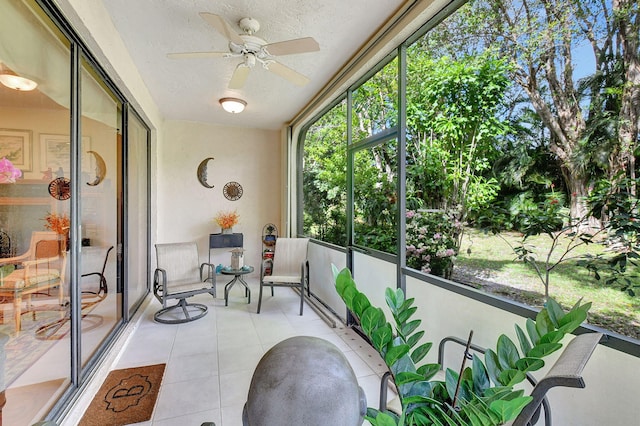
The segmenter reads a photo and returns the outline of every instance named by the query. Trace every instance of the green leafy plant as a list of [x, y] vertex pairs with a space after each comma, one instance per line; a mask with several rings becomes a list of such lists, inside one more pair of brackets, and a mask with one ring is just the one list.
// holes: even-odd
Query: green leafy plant
[[[546, 194], [544, 201], [533, 203], [524, 196], [516, 209], [513, 205], [510, 212], [506, 212], [497, 207], [494, 211], [479, 217], [479, 221], [487, 232], [491, 232], [502, 240], [511, 248], [518, 259], [531, 266], [544, 288], [545, 300], [549, 299], [552, 272], [561, 264], [571, 261], [580, 262], [584, 255], [576, 254], [579, 247], [593, 243], [602, 230], [590, 228], [589, 224], [590, 212], [581, 218], [575, 219], [571, 218], [568, 210], [564, 205], [562, 195], [553, 191], [553, 184], [552, 191]], [[518, 228], [522, 233], [522, 238], [519, 244], [513, 244], [499, 232], [507, 225], [512, 226], [517, 223]], [[530, 242], [531, 238], [540, 235], [546, 236], [550, 243], [542, 247], [537, 247]]]
[[360, 327], [384, 360], [396, 385], [402, 406], [401, 415], [368, 407], [366, 418], [373, 426], [435, 425], [442, 426], [476, 425], [481, 426], [501, 425], [515, 418], [532, 399], [520, 390], [515, 390], [514, 386], [526, 379], [526, 373], [542, 368], [545, 364], [542, 358], [563, 347], [560, 342], [564, 336], [577, 328], [586, 318], [591, 304], [577, 303], [569, 312], [565, 312], [553, 299], [549, 299], [546, 307], [540, 311], [535, 320], [528, 319], [524, 328], [515, 325], [519, 346], [505, 335], [500, 335], [495, 349], [486, 350], [484, 361], [477, 355], [473, 356], [471, 367], [466, 367], [459, 378], [459, 373], [447, 368], [445, 381], [432, 380], [442, 366], [432, 363], [420, 364], [432, 347], [432, 342], [421, 343], [425, 332], [419, 329], [422, 320], [412, 318], [416, 311], [413, 298], [406, 299], [402, 289], [386, 289], [385, 297], [394, 321], [393, 325], [387, 321], [382, 309], [372, 305], [366, 295], [359, 291], [348, 269], [338, 270], [333, 266], [337, 292], [358, 321]]
[[[552, 271], [560, 264], [569, 261], [575, 261], [582, 256], [572, 254], [578, 247], [592, 243], [594, 238], [599, 231], [592, 233], [584, 229], [588, 220], [588, 216], [578, 219], [572, 219], [567, 209], [563, 207], [561, 199], [555, 192], [547, 194], [546, 200], [538, 204], [537, 209], [524, 211], [519, 214], [522, 225], [523, 238], [520, 245], [512, 248], [519, 259], [532, 266], [544, 287], [545, 299], [549, 299], [550, 284]], [[529, 238], [538, 235], [545, 235], [552, 241], [546, 253], [527, 243]]]

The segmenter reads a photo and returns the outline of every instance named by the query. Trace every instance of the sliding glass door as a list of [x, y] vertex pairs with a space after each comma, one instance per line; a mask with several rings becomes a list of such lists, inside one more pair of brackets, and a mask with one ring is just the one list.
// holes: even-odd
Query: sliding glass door
[[[0, 3], [0, 341], [4, 351], [0, 351], [0, 424], [29, 425], [61, 412], [96, 366], [99, 357], [148, 292], [149, 185], [149, 129], [125, 102], [123, 97], [73, 33], [57, 19], [55, 11], [45, 12], [36, 0], [5, 0]], [[126, 246], [127, 240], [132, 243], [130, 251]]]

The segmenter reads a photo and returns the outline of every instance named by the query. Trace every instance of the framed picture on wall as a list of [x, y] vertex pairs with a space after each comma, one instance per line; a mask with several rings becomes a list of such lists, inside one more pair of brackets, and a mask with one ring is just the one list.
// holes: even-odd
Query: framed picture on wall
[[[43, 172], [50, 169], [54, 176], [59, 177], [70, 177], [70, 137], [67, 135], [45, 134], [40, 134], [41, 158], [41, 167]], [[89, 137], [83, 137], [82, 142], [82, 147], [83, 153], [81, 163], [82, 170], [87, 170], [89, 167], [89, 155], [86, 154], [86, 151], [91, 150]]]
[[32, 171], [32, 132], [29, 130], [7, 129], [0, 129], [0, 158], [6, 157], [14, 166], [22, 171]]

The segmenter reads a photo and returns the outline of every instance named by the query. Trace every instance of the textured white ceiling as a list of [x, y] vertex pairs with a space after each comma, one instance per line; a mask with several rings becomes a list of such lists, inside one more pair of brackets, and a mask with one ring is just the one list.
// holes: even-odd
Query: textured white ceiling
[[[212, 0], [102, 0], [133, 59], [142, 77], [165, 119], [194, 121], [255, 128], [278, 129], [304, 107], [325, 84], [405, 1], [400, 0], [242, 0], [221, 2]], [[252, 69], [243, 89], [231, 90], [226, 87], [240, 58], [168, 59], [167, 53], [199, 51], [227, 51], [228, 41], [199, 16], [199, 12], [207, 12], [224, 16], [240, 34], [237, 24], [242, 17], [251, 17], [260, 21], [261, 29], [255, 34], [270, 43], [305, 37], [313, 37], [320, 45], [320, 52], [282, 56], [278, 58], [280, 62], [310, 78], [311, 82], [303, 87], [296, 86], [259, 66]], [[248, 103], [245, 113], [234, 115], [224, 112], [218, 104], [218, 99], [229, 96], [243, 99]]]

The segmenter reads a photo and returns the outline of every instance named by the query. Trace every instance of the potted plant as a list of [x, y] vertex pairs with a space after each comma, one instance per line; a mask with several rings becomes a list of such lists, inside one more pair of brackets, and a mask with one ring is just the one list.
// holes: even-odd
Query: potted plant
[[432, 343], [420, 343], [425, 331], [417, 331], [421, 321], [412, 317], [418, 309], [413, 306], [414, 298], [406, 299], [401, 289], [386, 289], [386, 302], [390, 309], [395, 322], [393, 326], [388, 322], [381, 308], [373, 306], [365, 295], [359, 291], [348, 269], [339, 270], [333, 267], [337, 291], [374, 347], [385, 361], [397, 388], [402, 408], [401, 415], [368, 407], [366, 418], [372, 425], [385, 426], [402, 425], [445, 425], [449, 426], [472, 425], [490, 426], [501, 425], [515, 418], [532, 399], [513, 387], [526, 379], [527, 372], [535, 371], [545, 366], [542, 358], [560, 349], [562, 338], [577, 328], [586, 318], [591, 305], [578, 302], [569, 312], [565, 312], [554, 299], [549, 299], [545, 308], [540, 311], [535, 320], [527, 319], [525, 330], [516, 324], [516, 330], [520, 349], [524, 355], [520, 356], [517, 345], [505, 335], [500, 335], [495, 349], [487, 350], [483, 360], [474, 354], [471, 365], [459, 373], [447, 368], [445, 381], [432, 380], [442, 366], [433, 363], [419, 364], [431, 349]]

